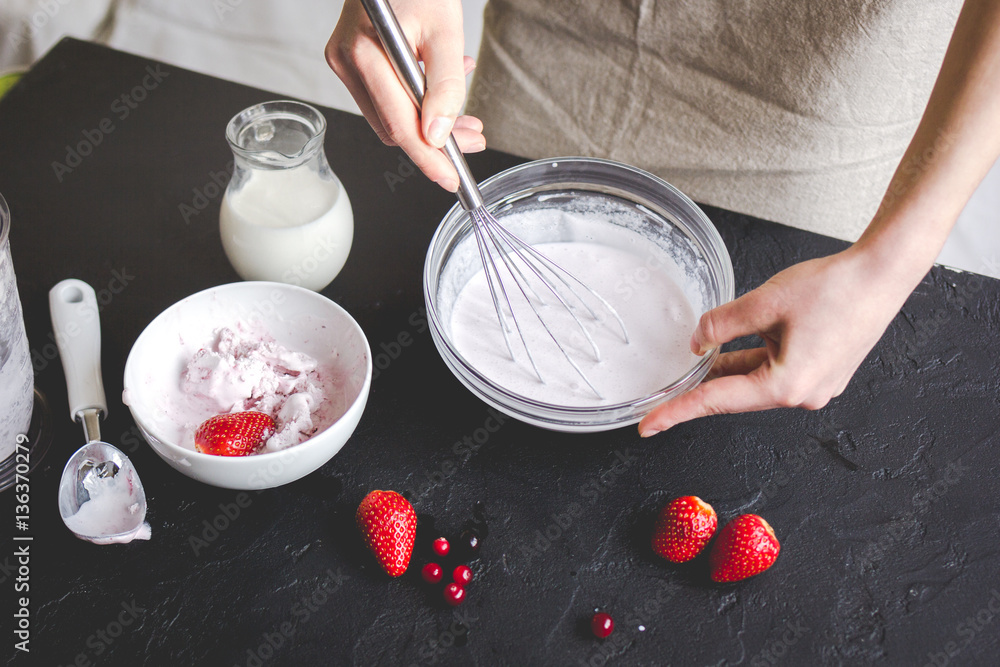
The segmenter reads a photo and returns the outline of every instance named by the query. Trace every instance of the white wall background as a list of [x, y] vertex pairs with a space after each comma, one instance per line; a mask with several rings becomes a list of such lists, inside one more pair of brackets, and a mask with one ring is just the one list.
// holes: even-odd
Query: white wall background
[[[323, 49], [340, 13], [343, 0], [31, 0], [1, 0], [0, 5], [0, 72], [29, 65], [64, 34], [100, 41], [110, 46], [209, 74], [356, 113], [357, 105], [323, 59]], [[1000, 278], [1000, 165], [999, 161], [964, 211], [938, 260], [943, 264]], [[482, 12], [487, 0], [463, 0], [467, 54], [476, 56], [482, 32]]]

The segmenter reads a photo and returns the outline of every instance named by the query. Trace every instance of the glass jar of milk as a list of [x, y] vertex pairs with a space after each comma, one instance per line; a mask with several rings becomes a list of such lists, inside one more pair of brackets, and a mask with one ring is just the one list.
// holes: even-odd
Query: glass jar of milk
[[236, 115], [227, 125], [226, 138], [234, 154], [234, 172], [221, 204], [220, 229], [224, 251], [237, 272], [245, 280], [269, 280], [299, 285], [318, 291], [328, 286], [342, 268], [348, 256], [353, 240], [353, 212], [347, 193], [327, 162], [323, 146], [326, 124], [324, 117], [313, 106], [293, 101], [272, 101], [253, 106]]

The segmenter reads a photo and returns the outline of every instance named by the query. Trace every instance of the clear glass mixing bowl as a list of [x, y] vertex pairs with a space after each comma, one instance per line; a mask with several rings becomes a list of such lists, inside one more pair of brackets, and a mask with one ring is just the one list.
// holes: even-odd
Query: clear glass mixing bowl
[[[622, 228], [652, 242], [683, 269], [686, 280], [683, 288], [697, 316], [734, 298], [734, 275], [729, 254], [713, 223], [693, 201], [668, 183], [648, 172], [617, 162], [594, 158], [568, 157], [534, 161], [509, 169], [480, 184], [487, 207], [505, 226], [530, 244], [569, 241], [607, 242], [618, 246], [629, 234], [620, 234]], [[424, 267], [424, 294], [432, 338], [446, 365], [469, 390], [491, 406], [519, 420], [548, 429], [569, 432], [597, 432], [636, 423], [653, 407], [696, 386], [705, 376], [718, 354], [718, 349], [702, 357], [678, 378], [666, 378], [661, 389], [626, 402], [592, 407], [563, 406], [529, 399], [498, 385], [467, 361], [452, 345], [450, 332], [451, 308], [461, 287], [482, 268], [471, 221], [466, 211], [456, 204], [445, 216], [431, 241]], [[595, 207], [610, 212], [601, 223], [617, 227], [605, 238], [590, 225], [586, 228], [575, 226], [571, 217], [561, 223], [530, 227], [503, 219], [505, 215], [541, 207], [593, 211]]]

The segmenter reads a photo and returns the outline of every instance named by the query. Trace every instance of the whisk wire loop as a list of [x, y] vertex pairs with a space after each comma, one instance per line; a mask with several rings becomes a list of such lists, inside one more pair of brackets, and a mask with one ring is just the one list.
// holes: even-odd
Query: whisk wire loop
[[[487, 212], [481, 211], [477, 217], [499, 251], [504, 263], [519, 286], [523, 283], [537, 296], [535, 290], [531, 288], [531, 284], [510, 257], [513, 256], [520, 260], [555, 297], [561, 305], [565, 307], [589, 343], [597, 363], [601, 360], [600, 351], [596, 343], [577, 315], [574, 306], [567, 302], [548, 278], [541, 272], [539, 266], [529, 262], [519, 249], [512, 244], [508, 244], [509, 251], [505, 251], [503, 242], [498, 237], [505, 229]], [[596, 313], [580, 298], [566, 281], [549, 267], [542, 265], [557, 276], [586, 308], [594, 319], [598, 320]], [[538, 300], [541, 305], [548, 305], [538, 296]], [[537, 309], [533, 308], [536, 316], [541, 319]], [[525, 293], [525, 297], [530, 303], [530, 299]], [[521, 281], [516, 280], [520, 275]], [[516, 269], [517, 276], [514, 275]]]
[[[603, 397], [555, 334], [540, 313], [527, 292], [533, 291], [514, 261], [514, 256], [526, 265], [553, 294], [574, 319], [593, 348], [595, 355], [599, 361], [599, 349], [588, 331], [571, 307], [550, 282], [525, 256], [521, 250], [512, 244], [505, 246], [498, 238], [496, 228], [503, 228], [485, 208], [476, 208], [469, 213], [477, 229], [477, 239], [485, 235], [489, 236], [499, 257], [537, 320], [567, 361], [599, 399]], [[535, 372], [541, 383], [545, 381], [533, 359], [520, 325], [508, 298], [507, 303], [512, 320]], [[495, 274], [491, 274], [484, 263], [487, 283], [496, 278], [500, 284], [500, 289], [507, 293], [489, 249], [486, 249]], [[498, 312], [502, 327], [505, 318]], [[491, 294], [496, 289], [490, 285]], [[516, 276], [521, 276], [522, 280], [518, 280]]]
[[596, 291], [571, 272], [565, 269], [516, 235], [491, 216], [494, 225], [511, 245], [515, 244], [541, 263], [557, 278], [563, 283], [566, 287], [584, 306], [593, 318], [599, 322], [603, 321], [596, 311], [592, 308], [588, 302], [580, 296], [566, 278], [570, 278], [601, 304], [614, 318], [618, 324], [621, 331], [624, 343], [629, 344], [629, 339], [627, 329], [622, 319], [614, 307]]
[[487, 244], [483, 227], [474, 212], [480, 209], [474, 209], [470, 214], [473, 221], [473, 226], [490, 293], [509, 354], [512, 360], [516, 359], [509, 337], [510, 327], [504, 315], [503, 309], [497, 294], [497, 286], [501, 293], [529, 361], [539, 381], [545, 383], [543, 379], [521, 329], [513, 313], [513, 308], [502, 278]]

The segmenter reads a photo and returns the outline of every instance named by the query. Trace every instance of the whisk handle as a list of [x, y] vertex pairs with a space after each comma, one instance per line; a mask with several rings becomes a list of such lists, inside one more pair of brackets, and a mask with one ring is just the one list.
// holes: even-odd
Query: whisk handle
[[457, 196], [461, 204], [468, 212], [484, 206], [484, 201], [476, 181], [464, 157], [459, 148], [453, 135], [449, 135], [445, 145], [442, 150], [455, 167], [459, 178], [459, 185]]
[[[420, 65], [407, 40], [392, 9], [387, 0], [360, 0], [366, 11], [400, 80], [409, 91], [414, 102], [419, 110], [422, 106], [425, 88], [425, 77]], [[459, 183], [458, 198], [463, 207], [469, 211], [483, 206], [483, 200], [477, 184], [466, 161], [455, 140], [451, 134], [442, 150], [452, 163], [458, 173]]]

